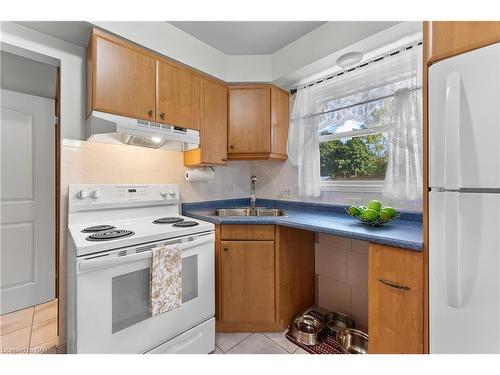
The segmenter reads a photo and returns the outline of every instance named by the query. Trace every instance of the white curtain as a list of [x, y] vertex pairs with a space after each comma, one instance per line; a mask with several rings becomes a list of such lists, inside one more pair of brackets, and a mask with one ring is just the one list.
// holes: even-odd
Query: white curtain
[[[381, 117], [373, 126], [388, 128], [389, 156], [384, 192], [386, 199], [416, 200], [422, 197], [422, 163], [421, 158], [422, 136], [420, 91], [421, 80], [421, 46], [402, 51], [396, 55], [314, 85], [298, 89], [292, 106], [288, 148], [289, 159], [293, 165], [298, 166], [299, 192], [302, 197], [318, 197], [321, 193], [319, 138], [319, 130], [330, 124], [339, 124], [350, 119], [368, 124], [368, 117], [372, 115], [368, 108], [372, 105], [355, 105], [388, 95], [395, 95], [390, 110]], [[313, 115], [345, 106], [351, 108], [317, 116]]]
[[[421, 103], [422, 91], [414, 87], [405, 87], [396, 91], [391, 107], [387, 132], [388, 146], [388, 165], [386, 171], [383, 194], [385, 199], [394, 203], [402, 201], [421, 201], [423, 194], [422, 143], [422, 107]], [[406, 62], [407, 68], [415, 77], [415, 86], [421, 85], [421, 47], [414, 52], [412, 59]]]
[[307, 89], [297, 90], [294, 102], [292, 106], [290, 127], [288, 145], [288, 152], [290, 161], [293, 165], [298, 166], [298, 175], [299, 195], [306, 197], [315, 197], [319, 196], [321, 192], [320, 177], [320, 164], [319, 143], [318, 139], [319, 135], [318, 120], [310, 115], [315, 113], [316, 105]]
[[411, 91], [408, 89], [401, 89], [396, 92], [393, 102], [393, 107], [391, 121], [388, 132], [388, 164], [386, 172], [384, 187], [384, 197], [392, 202], [403, 201], [416, 201], [422, 199], [422, 127], [420, 99], [421, 91]]

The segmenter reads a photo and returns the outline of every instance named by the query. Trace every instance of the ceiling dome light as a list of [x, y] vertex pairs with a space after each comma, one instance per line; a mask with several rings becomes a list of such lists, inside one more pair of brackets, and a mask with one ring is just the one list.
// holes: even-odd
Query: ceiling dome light
[[337, 65], [342, 68], [346, 68], [356, 64], [360, 62], [363, 58], [363, 54], [360, 52], [350, 52], [339, 57], [336, 62]]

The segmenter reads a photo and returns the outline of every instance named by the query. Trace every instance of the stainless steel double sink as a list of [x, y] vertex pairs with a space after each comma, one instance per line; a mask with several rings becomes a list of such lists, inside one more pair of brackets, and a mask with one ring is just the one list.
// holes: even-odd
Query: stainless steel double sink
[[216, 209], [210, 212], [209, 215], [216, 216], [285, 216], [286, 214], [284, 210], [276, 208], [268, 208], [258, 207], [254, 209], [247, 207], [241, 208], [226, 208]]

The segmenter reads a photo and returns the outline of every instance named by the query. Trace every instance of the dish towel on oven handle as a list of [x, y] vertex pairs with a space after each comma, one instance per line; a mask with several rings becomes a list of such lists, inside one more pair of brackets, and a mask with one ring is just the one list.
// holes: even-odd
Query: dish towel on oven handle
[[157, 247], [152, 249], [152, 253], [150, 269], [150, 311], [153, 316], [159, 315], [168, 311], [175, 309], [181, 305], [182, 292], [182, 258], [180, 245], [170, 245]]

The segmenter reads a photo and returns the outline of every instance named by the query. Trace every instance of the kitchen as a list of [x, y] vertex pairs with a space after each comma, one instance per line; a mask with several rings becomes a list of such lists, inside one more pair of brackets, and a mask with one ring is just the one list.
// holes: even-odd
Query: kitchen
[[[5, 231], [2, 254], [2, 315], [2, 353], [174, 354], [375, 354], [500, 353], [499, 310], [488, 296], [498, 295], [498, 223], [500, 167], [498, 116], [499, 86], [500, 22], [397, 21], [245, 21], [110, 21], [2, 22], [2, 108], [17, 108], [2, 117], [2, 154], [3, 191], [2, 210], [12, 215], [1, 218]], [[15, 141], [31, 135], [6, 125], [22, 123], [21, 77], [3, 81], [33, 63], [50, 70], [51, 105], [56, 119], [53, 142], [22, 148]], [[35, 181], [34, 208], [52, 201], [51, 214], [21, 207], [22, 194], [33, 195], [26, 181]], [[32, 230], [17, 223], [29, 220], [45, 224], [50, 237], [33, 231], [36, 241], [14, 241], [14, 236], [28, 239]], [[27, 271], [47, 276], [31, 284], [21, 279]], [[320, 46], [324, 49], [314, 58], [304, 52]], [[44, 250], [44, 262], [32, 254]], [[479, 256], [466, 250], [479, 245]], [[35, 216], [20, 220], [23, 210]], [[326, 42], [333, 35], [339, 35], [335, 43]], [[24, 166], [30, 170], [19, 179]], [[82, 95], [70, 99], [71, 91]]]

